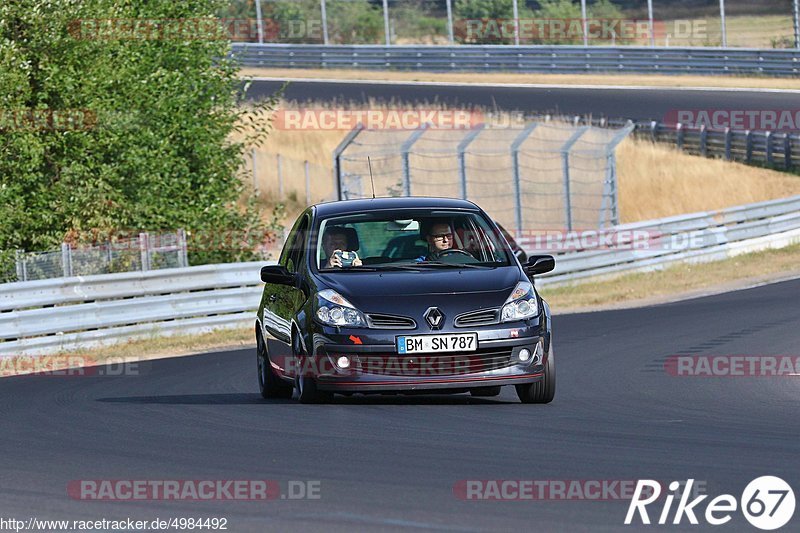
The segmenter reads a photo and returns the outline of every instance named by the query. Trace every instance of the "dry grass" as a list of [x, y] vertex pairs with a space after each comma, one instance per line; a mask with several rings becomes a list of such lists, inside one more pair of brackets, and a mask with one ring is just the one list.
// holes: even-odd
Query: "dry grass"
[[[739, 16], [726, 16], [726, 33], [728, 46], [735, 47], [762, 48], [768, 49], [773, 47], [773, 40], [787, 39], [789, 43], [794, 41], [793, 23], [787, 4], [787, 15]], [[721, 45], [721, 26], [719, 17], [699, 20], [706, 23], [707, 35], [704, 39], [697, 38], [688, 40], [671, 41], [672, 46], [703, 46], [708, 44]]]
[[624, 222], [630, 222], [707, 210], [712, 210], [800, 194], [800, 177], [780, 172], [717, 159], [709, 159], [683, 153], [670, 146], [652, 143], [648, 141], [628, 139], [620, 145], [618, 152], [619, 198], [621, 215]]
[[659, 297], [678, 298], [694, 292], [707, 292], [716, 288], [718, 292], [790, 276], [800, 276], [800, 244], [784, 248], [741, 255], [730, 259], [705, 263], [681, 264], [659, 271], [629, 274], [609, 280], [579, 283], [573, 285], [549, 288], [545, 286], [540, 291], [550, 304], [554, 312], [562, 312], [612, 306], [616, 304], [659, 301]]
[[732, 88], [782, 89], [800, 90], [800, 78], [784, 78], [729, 76], [673, 75], [616, 74], [548, 74], [528, 73], [524, 74], [508, 73], [438, 73], [325, 69], [281, 69], [245, 68], [240, 71], [243, 77], [266, 77], [282, 79], [293, 78], [314, 78], [347, 80], [406, 81], [500, 84], [538, 84], [677, 87], [709, 87]]

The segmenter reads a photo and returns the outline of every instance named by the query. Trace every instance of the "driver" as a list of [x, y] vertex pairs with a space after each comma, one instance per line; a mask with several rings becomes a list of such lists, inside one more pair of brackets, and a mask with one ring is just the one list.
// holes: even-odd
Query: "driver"
[[430, 224], [423, 226], [424, 237], [428, 244], [428, 253], [417, 258], [415, 262], [432, 261], [437, 260], [441, 252], [454, 248], [454, 238], [452, 228], [448, 222], [437, 221]]
[[[342, 226], [331, 226], [326, 229], [323, 235], [322, 244], [326, 259], [321, 268], [342, 268], [342, 264], [341, 257], [335, 253], [347, 250], [348, 246], [347, 234]], [[357, 257], [353, 262], [353, 266], [362, 266], [362, 261]]]

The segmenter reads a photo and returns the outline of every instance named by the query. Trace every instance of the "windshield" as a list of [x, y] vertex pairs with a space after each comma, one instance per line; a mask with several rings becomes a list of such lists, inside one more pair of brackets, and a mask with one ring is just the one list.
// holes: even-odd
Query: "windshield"
[[323, 271], [345, 270], [356, 271], [450, 268], [488, 268], [511, 265], [511, 251], [493, 223], [479, 212], [428, 210], [391, 211], [356, 214], [323, 219], [320, 223], [316, 245], [316, 267]]

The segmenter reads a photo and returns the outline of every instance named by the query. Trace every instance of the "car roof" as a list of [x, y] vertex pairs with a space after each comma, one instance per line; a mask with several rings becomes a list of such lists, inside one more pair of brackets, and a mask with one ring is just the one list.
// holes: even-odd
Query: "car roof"
[[323, 203], [314, 205], [317, 216], [324, 217], [346, 214], [361, 213], [376, 210], [425, 208], [443, 209], [458, 209], [474, 211], [479, 210], [478, 206], [471, 202], [465, 200], [450, 198], [424, 197], [382, 197], [377, 198], [346, 200]]

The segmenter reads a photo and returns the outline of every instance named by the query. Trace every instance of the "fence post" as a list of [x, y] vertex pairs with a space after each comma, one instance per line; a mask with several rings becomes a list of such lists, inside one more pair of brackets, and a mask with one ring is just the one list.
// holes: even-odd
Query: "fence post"
[[281, 154], [277, 154], [276, 156], [277, 172], [279, 192], [279, 200], [283, 202], [284, 195], [284, 191], [282, 173], [282, 163]]
[[144, 232], [139, 234], [139, 242], [141, 262], [141, 270], [146, 271], [150, 270], [150, 256], [149, 237], [148, 233]]
[[745, 145], [746, 157], [745, 159], [747, 163], [750, 163], [752, 158], [753, 145], [752, 138], [752, 130], [746, 130], [745, 135]]
[[590, 128], [585, 126], [578, 129], [564, 144], [561, 149], [562, 157], [563, 182], [564, 188], [565, 216], [568, 231], [572, 231], [573, 221], [571, 201], [571, 189], [569, 163], [569, 153], [572, 147], [585, 132]]
[[428, 122], [420, 128], [413, 132], [401, 147], [404, 195], [407, 196], [411, 196], [411, 176], [409, 162], [409, 156], [410, 150], [414, 143], [423, 135], [430, 125]]
[[454, 45], [454, 32], [453, 21], [452, 0], [446, 0], [447, 23], [448, 35], [448, 42], [450, 46]]
[[17, 277], [18, 281], [27, 281], [27, 274], [25, 266], [24, 251], [17, 249], [15, 252], [16, 265], [16, 269]]
[[682, 123], [678, 122], [676, 126], [676, 144], [678, 149], [682, 149], [683, 147], [684, 132]]
[[730, 127], [726, 127], [725, 132], [725, 159], [729, 161], [731, 160], [732, 138], [732, 131]]
[[323, 38], [323, 44], [328, 46], [329, 42], [329, 36], [327, 18], [326, 0], [321, 0], [321, 7], [320, 5], [322, 22]]
[[188, 255], [186, 234], [184, 229], [178, 229], [177, 231], [179, 251], [178, 249], [178, 263], [180, 267], [188, 267]]
[[334, 187], [338, 200], [344, 199], [343, 194], [340, 158], [345, 149], [350, 145], [364, 128], [362, 124], [358, 123], [345, 137], [339, 145], [333, 150], [333, 171]]
[[261, 0], [255, 0], [256, 14], [257, 19], [258, 43], [263, 45], [264, 39], [264, 33], [262, 13], [261, 4]]
[[765, 151], [766, 163], [771, 166], [774, 164], [773, 158], [772, 139], [772, 131], [766, 131], [764, 135], [765, 135]]
[[[600, 216], [602, 217], [605, 211], [606, 198], [610, 201], [611, 207], [611, 224], [615, 225], [619, 224], [619, 211], [618, 192], [615, 151], [617, 146], [629, 135], [636, 129], [636, 124], [629, 120], [624, 128], [616, 133], [609, 143], [606, 146], [606, 182], [604, 185], [604, 195], [601, 204], [601, 212]], [[604, 219], [601, 218], [600, 228], [602, 228]]]
[[650, 127], [651, 138], [652, 142], [656, 143], [656, 134], [658, 126], [658, 122], [654, 120], [654, 121], [651, 122], [651, 129]]
[[72, 277], [71, 253], [70, 244], [62, 242], [61, 246], [62, 264], [63, 277]]
[[523, 228], [522, 205], [521, 200], [522, 196], [521, 185], [521, 179], [519, 169], [519, 163], [518, 159], [520, 147], [538, 125], [535, 121], [525, 127], [520, 134], [517, 135], [511, 146], [513, 183], [515, 194], [515, 222], [517, 238], [521, 238], [523, 234]]
[[304, 164], [305, 182], [306, 202], [306, 206], [311, 205], [310, 179], [309, 161], [305, 159]]
[[701, 125], [700, 138], [699, 140], [700, 144], [700, 152], [703, 157], [707, 157], [707, 137], [708, 133], [707, 128], [705, 124]]
[[467, 199], [467, 177], [465, 161], [465, 151], [469, 144], [482, 132], [485, 127], [485, 123], [481, 123], [469, 132], [459, 144], [457, 148], [459, 172], [461, 188], [461, 199]]
[[384, 23], [385, 43], [387, 47], [391, 46], [391, 36], [389, 20], [388, 7], [388, 0], [383, 0], [383, 15]]

